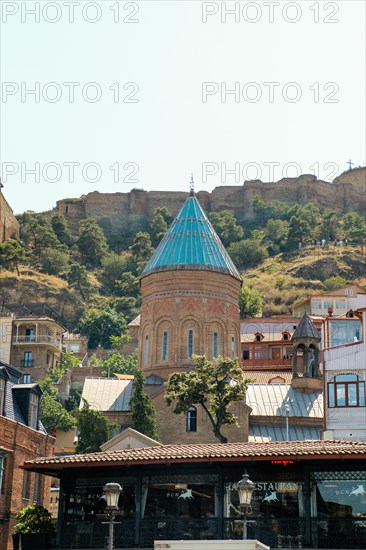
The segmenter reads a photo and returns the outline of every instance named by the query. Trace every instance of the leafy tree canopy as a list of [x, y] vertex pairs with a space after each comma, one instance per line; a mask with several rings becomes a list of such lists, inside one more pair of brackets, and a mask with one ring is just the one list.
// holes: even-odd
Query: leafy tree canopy
[[139, 275], [152, 255], [154, 251], [149, 234], [145, 232], [138, 232], [135, 237], [133, 243], [130, 248], [136, 267], [136, 273]]
[[88, 277], [88, 275], [86, 267], [77, 263], [73, 263], [70, 267], [70, 269], [67, 275], [67, 282], [71, 288], [75, 288], [80, 295], [85, 300], [90, 292], [92, 287]]
[[16, 269], [18, 275], [19, 277], [19, 264], [24, 263], [26, 259], [26, 253], [24, 248], [21, 243], [13, 239], [9, 239], [2, 243], [0, 243], [0, 265], [7, 269], [12, 270]]
[[210, 214], [210, 219], [212, 223], [214, 228], [218, 234], [224, 245], [227, 246], [231, 243], [243, 239], [244, 235], [244, 231], [242, 227], [238, 224], [234, 214], [230, 211], [225, 210], [221, 212], [214, 212]]
[[40, 259], [40, 265], [43, 271], [44, 271], [50, 275], [59, 275], [66, 271], [68, 266], [69, 258], [69, 254], [66, 252], [58, 249], [52, 248], [46, 248], [41, 252]]
[[79, 235], [77, 241], [77, 245], [83, 261], [88, 265], [92, 267], [100, 266], [103, 258], [107, 252], [107, 244], [106, 239], [102, 230], [94, 218], [88, 218], [83, 220], [79, 224]]
[[83, 398], [83, 405], [82, 409], [76, 412], [78, 436], [78, 443], [76, 447], [76, 453], [81, 454], [101, 451], [100, 446], [107, 441], [111, 436], [112, 430], [117, 427], [117, 423], [110, 422], [108, 418], [104, 416], [98, 411], [91, 409], [87, 401]]
[[73, 244], [73, 240], [74, 240], [65, 217], [59, 214], [55, 214], [51, 219], [51, 224], [55, 234], [59, 242], [69, 247]]
[[137, 370], [133, 386], [133, 393], [130, 402], [130, 406], [131, 410], [130, 414], [132, 419], [132, 428], [155, 440], [159, 440], [156, 422], [156, 415], [154, 406], [150, 398], [144, 390], [144, 375], [142, 371]]
[[247, 383], [251, 380], [243, 379], [242, 371], [237, 360], [220, 357], [213, 363], [204, 356], [195, 356], [195, 368], [189, 372], [176, 372], [170, 375], [166, 387], [165, 399], [168, 406], [174, 402], [174, 410], [176, 414], [186, 413], [189, 408], [194, 405], [201, 405], [210, 420], [214, 434], [222, 443], [226, 443], [227, 439], [221, 432], [223, 425], [237, 425], [237, 418], [231, 410], [231, 406], [245, 398]]
[[230, 245], [227, 250], [236, 266], [239, 268], [246, 268], [255, 266], [263, 260], [269, 256], [267, 248], [263, 245], [256, 239], [245, 239], [238, 242], [235, 242]]
[[17, 521], [15, 528], [15, 533], [26, 534], [33, 534], [50, 533], [53, 531], [52, 518], [48, 510], [38, 503], [35, 503], [20, 510], [15, 517]]
[[120, 336], [126, 329], [126, 321], [124, 316], [108, 306], [106, 306], [101, 309], [93, 308], [88, 310], [78, 323], [78, 329], [80, 333], [89, 337], [89, 348], [93, 349], [99, 346], [109, 349], [111, 348], [110, 336]]
[[111, 377], [114, 374], [122, 374], [135, 375], [139, 372], [137, 365], [137, 352], [135, 351], [130, 355], [126, 356], [121, 353], [113, 352], [108, 358], [108, 359], [102, 362], [102, 366], [107, 370], [102, 371], [102, 376], [107, 376]]
[[263, 303], [263, 299], [260, 293], [255, 289], [251, 289], [247, 286], [243, 286], [241, 290], [239, 298], [240, 316], [242, 318], [248, 318], [257, 317], [261, 316], [262, 312]]

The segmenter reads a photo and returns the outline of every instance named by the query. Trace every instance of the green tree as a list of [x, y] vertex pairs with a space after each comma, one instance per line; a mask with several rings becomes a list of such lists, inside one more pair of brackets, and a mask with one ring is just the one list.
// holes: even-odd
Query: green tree
[[6, 269], [12, 270], [16, 269], [18, 277], [19, 275], [19, 264], [24, 263], [26, 259], [26, 253], [24, 247], [17, 241], [13, 239], [9, 239], [2, 243], [0, 243], [0, 266], [2, 266]]
[[48, 392], [44, 391], [40, 403], [40, 418], [42, 423], [49, 434], [52, 434], [55, 428], [62, 431], [67, 431], [76, 427], [76, 419], [71, 413], [67, 411], [59, 401]]
[[50, 248], [59, 249], [63, 247], [59, 241], [52, 227], [50, 220], [41, 216], [37, 216], [31, 221], [30, 228], [31, 239], [30, 246], [30, 251], [33, 257], [34, 262], [39, 260], [43, 251]]
[[210, 219], [213, 226], [225, 246], [227, 246], [231, 243], [243, 239], [244, 235], [244, 231], [242, 227], [238, 224], [234, 214], [230, 211], [225, 210], [220, 212], [214, 212], [210, 215]]
[[70, 287], [76, 289], [84, 300], [86, 299], [92, 287], [88, 277], [88, 275], [86, 267], [76, 263], [73, 264], [71, 264], [70, 269], [67, 275], [67, 281]]
[[168, 406], [174, 402], [174, 414], [186, 413], [191, 406], [200, 404], [207, 415], [212, 426], [214, 435], [223, 443], [227, 443], [227, 439], [221, 432], [223, 425], [237, 425], [237, 418], [230, 409], [236, 403], [245, 399], [247, 384], [250, 380], [243, 379], [243, 374], [237, 360], [220, 357], [212, 364], [205, 356], [195, 356], [195, 368], [188, 372], [176, 372], [170, 375], [166, 387], [165, 399]]
[[102, 371], [102, 376], [109, 377], [115, 374], [122, 374], [135, 375], [138, 373], [137, 360], [137, 352], [135, 352], [127, 356], [126, 356], [121, 353], [114, 352], [109, 356], [107, 360], [103, 361], [102, 365], [106, 370]]
[[51, 224], [55, 234], [59, 242], [69, 247], [73, 244], [73, 238], [67, 222], [65, 217], [59, 214], [55, 214], [51, 219]]
[[350, 283], [344, 278], [339, 276], [334, 276], [329, 278], [324, 281], [324, 284], [327, 290], [333, 290], [344, 287], [345, 286]]
[[38, 503], [35, 503], [23, 508], [18, 512], [15, 517], [17, 521], [15, 528], [15, 532], [21, 534], [37, 534], [52, 533], [53, 529], [52, 518], [48, 510]]
[[133, 243], [130, 248], [136, 267], [136, 271], [138, 275], [139, 275], [154, 252], [154, 248], [152, 246], [149, 233], [144, 232], [138, 232], [135, 237]]
[[[288, 235], [289, 230], [289, 226], [287, 220], [273, 219], [269, 219], [265, 227], [266, 241], [269, 243], [268, 246], [271, 247], [272, 243], [278, 247], [278, 251], [285, 246]], [[273, 252], [277, 252], [274, 249]]]
[[118, 426], [114, 423], [110, 422], [108, 418], [104, 416], [98, 411], [91, 409], [89, 403], [83, 398], [83, 405], [82, 409], [76, 412], [78, 436], [78, 442], [76, 448], [76, 453], [80, 454], [98, 452], [102, 449], [99, 447], [111, 437], [112, 430]]
[[269, 212], [268, 213], [267, 203], [258, 195], [254, 195], [252, 202], [252, 206], [253, 210], [256, 215], [257, 221], [260, 225], [264, 225], [268, 216]]
[[265, 246], [262, 245], [258, 240], [254, 239], [245, 239], [238, 242], [233, 243], [229, 246], [227, 250], [236, 266], [239, 268], [246, 268], [255, 266], [266, 258], [268, 257], [268, 252]]
[[159, 440], [159, 437], [157, 429], [155, 409], [150, 398], [144, 390], [144, 376], [143, 372], [139, 370], [135, 375], [133, 386], [133, 393], [130, 402], [130, 413], [132, 420], [132, 428], [155, 440]]
[[46, 248], [41, 252], [40, 259], [40, 265], [43, 271], [50, 275], [59, 275], [65, 272], [68, 266], [69, 258], [69, 254], [63, 251], [56, 248]]
[[103, 231], [94, 218], [89, 218], [82, 220], [79, 224], [79, 233], [77, 241], [77, 245], [83, 261], [90, 267], [96, 267], [101, 265], [101, 262], [107, 251], [107, 243]]
[[174, 217], [171, 212], [167, 207], [158, 207], [154, 210], [154, 214], [153, 215], [159, 214], [162, 216], [168, 227], [170, 226], [174, 218]]
[[102, 260], [102, 265], [104, 274], [107, 278], [113, 285], [116, 280], [120, 280], [125, 272], [130, 272], [133, 268], [133, 261], [131, 253], [125, 252], [118, 254], [114, 252], [110, 252], [105, 255]]
[[78, 329], [80, 333], [89, 337], [89, 348], [94, 348], [101, 346], [107, 349], [111, 348], [110, 336], [118, 336], [126, 330], [126, 321], [123, 315], [118, 313], [113, 309], [108, 306], [106, 306], [101, 309], [93, 308], [88, 310], [78, 323]]
[[163, 216], [159, 213], [154, 212], [154, 213], [151, 225], [151, 230], [153, 239], [153, 244], [156, 246], [164, 236], [168, 229], [168, 225]]
[[255, 289], [251, 289], [247, 286], [243, 286], [240, 293], [239, 299], [240, 317], [245, 318], [259, 317], [262, 313], [263, 303], [263, 299], [260, 293]]

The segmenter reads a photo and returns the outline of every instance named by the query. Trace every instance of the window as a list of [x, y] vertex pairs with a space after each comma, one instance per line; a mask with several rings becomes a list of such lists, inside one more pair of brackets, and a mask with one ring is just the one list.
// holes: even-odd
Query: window
[[287, 340], [285, 341], [289, 340], [289, 333], [285, 332], [283, 334], [283, 340]]
[[41, 504], [41, 478], [39, 473], [35, 473], [34, 486], [33, 501], [37, 503]]
[[231, 341], [231, 358], [234, 359], [235, 355], [235, 340], [234, 336], [232, 336]]
[[243, 352], [243, 360], [249, 360], [250, 358], [250, 352], [249, 347], [244, 347]]
[[144, 364], [146, 365], [148, 364], [149, 348], [149, 338], [147, 334], [145, 337], [145, 341], [144, 358]]
[[32, 367], [33, 365], [33, 355], [31, 351], [25, 351], [24, 354], [22, 364], [22, 366], [26, 368], [28, 367]]
[[334, 377], [330, 383], [328, 383], [328, 404], [330, 408], [339, 407], [358, 407], [365, 406], [365, 383], [357, 374], [341, 374]]
[[168, 340], [168, 333], [165, 331], [163, 334], [163, 339], [162, 356], [162, 360], [167, 360], [167, 356]]
[[332, 300], [324, 300], [323, 305], [323, 309], [327, 310], [331, 308], [333, 309], [334, 307], [334, 301]]
[[3, 456], [0, 455], [0, 495], [6, 494], [5, 493], [5, 478], [6, 474], [7, 458]]
[[46, 364], [49, 365], [50, 363], [51, 356], [50, 353], [47, 352], [46, 357]]
[[197, 410], [196, 408], [192, 406], [187, 410], [186, 425], [186, 431], [189, 432], [196, 432], [197, 430]]
[[22, 380], [23, 384], [30, 384], [31, 382], [31, 375], [29, 374], [24, 374]]
[[189, 330], [188, 333], [188, 357], [191, 358], [192, 358], [193, 352], [193, 330]]
[[337, 299], [335, 302], [336, 311], [337, 310], [342, 310], [346, 309], [346, 301], [343, 299]]
[[0, 416], [3, 415], [5, 403], [5, 395], [6, 381], [4, 378], [0, 378]]
[[29, 409], [28, 426], [37, 429], [38, 427], [38, 404], [39, 400], [38, 396], [33, 393], [30, 393], [29, 398]]
[[218, 357], [218, 334], [216, 331], [213, 335], [213, 357], [216, 358]]
[[313, 299], [312, 302], [313, 310], [321, 310], [322, 308], [322, 301], [319, 299]]
[[24, 470], [23, 477], [22, 494], [22, 498], [24, 499], [28, 499], [29, 501], [30, 493], [30, 474], [28, 471]]

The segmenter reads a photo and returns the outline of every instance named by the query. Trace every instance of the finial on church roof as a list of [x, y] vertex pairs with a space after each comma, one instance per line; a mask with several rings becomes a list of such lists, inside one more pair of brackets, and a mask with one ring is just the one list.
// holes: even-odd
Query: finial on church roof
[[190, 187], [190, 194], [188, 195], [193, 196], [194, 196], [194, 184], [193, 173], [191, 174]]

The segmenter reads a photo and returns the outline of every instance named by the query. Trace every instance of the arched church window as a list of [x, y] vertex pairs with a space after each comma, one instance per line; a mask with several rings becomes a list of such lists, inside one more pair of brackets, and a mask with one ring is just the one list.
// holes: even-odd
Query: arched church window
[[231, 358], [234, 359], [235, 355], [235, 338], [236, 337], [232, 336], [231, 341]]
[[188, 357], [191, 358], [192, 358], [193, 352], [193, 331], [191, 328], [188, 332]]
[[216, 358], [218, 357], [218, 334], [216, 331], [213, 335], [213, 357]]
[[330, 408], [339, 407], [365, 407], [365, 381], [355, 374], [349, 373], [347, 374], [340, 374], [335, 376], [328, 384], [328, 404]]
[[186, 421], [186, 431], [189, 432], [196, 432], [197, 430], [197, 411], [196, 407], [192, 406], [187, 410]]
[[166, 331], [163, 332], [162, 352], [162, 360], [167, 360], [168, 342], [168, 332]]
[[144, 364], [146, 365], [148, 364], [149, 348], [149, 338], [147, 334], [145, 337], [145, 341], [144, 358]]

